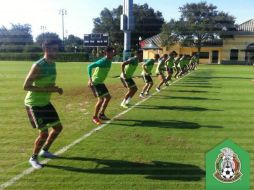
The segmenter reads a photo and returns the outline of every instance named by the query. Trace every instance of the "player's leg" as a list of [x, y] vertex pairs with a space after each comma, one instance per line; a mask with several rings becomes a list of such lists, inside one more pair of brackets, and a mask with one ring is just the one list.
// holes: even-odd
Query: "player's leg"
[[151, 75], [145, 75], [144, 78], [144, 80], [146, 84], [143, 89], [140, 95], [140, 97], [142, 97], [143, 99], [144, 95], [147, 96], [149, 95], [150, 89], [151, 89], [153, 85], [153, 81]]
[[127, 88], [128, 88], [128, 92], [125, 95], [124, 99], [121, 104], [122, 107], [127, 108], [128, 108], [128, 104], [130, 103], [131, 99], [135, 94], [137, 91], [138, 90], [136, 85], [133, 79], [131, 78], [127, 79], [124, 79], [124, 82]]
[[145, 93], [147, 90], [149, 86], [148, 82], [147, 84], [146, 82], [142, 90], [142, 91], [139, 96], [141, 98], [145, 98]]
[[52, 158], [56, 157], [56, 156], [52, 154], [48, 151], [51, 146], [61, 132], [63, 128], [61, 124], [62, 123], [60, 123], [55, 126], [53, 126], [51, 131], [46, 141], [46, 142], [43, 147], [42, 150], [41, 150], [39, 155], [47, 158]]
[[172, 80], [171, 79], [171, 75], [170, 68], [167, 68], [167, 75], [165, 81], [166, 86], [170, 85], [168, 83], [168, 81]]
[[39, 153], [46, 140], [48, 137], [48, 131], [47, 129], [43, 131], [41, 131], [40, 130], [39, 135], [36, 139], [34, 143], [33, 153], [34, 154], [30, 157], [29, 162], [32, 166], [33, 168], [37, 169], [41, 169], [43, 167], [42, 164], [39, 163], [38, 158]]
[[148, 96], [151, 89], [153, 85], [153, 82], [149, 82], [151, 83], [148, 83], [148, 87], [145, 93], [146, 96]]
[[58, 115], [54, 107], [50, 102], [47, 106], [43, 107], [43, 122], [44, 124], [42, 128], [40, 128], [41, 131], [48, 130], [46, 129], [52, 128], [52, 129], [46, 140], [46, 142], [43, 147], [39, 154], [39, 156], [48, 157], [46, 158], [51, 158], [55, 157], [54, 155], [49, 152], [48, 151], [52, 144], [60, 133], [61, 133], [63, 127], [62, 126]]
[[39, 129], [39, 134], [35, 141], [34, 142], [33, 149], [33, 153], [29, 160], [29, 162], [32, 166], [33, 168], [37, 169], [41, 169], [42, 167], [38, 160], [38, 156], [41, 149], [45, 142], [48, 137], [48, 129], [42, 129], [45, 125], [43, 119], [44, 118], [43, 115], [45, 111], [44, 111], [43, 107], [36, 107], [26, 106], [26, 112], [27, 110], [28, 117], [33, 128], [35, 128]]
[[92, 120], [95, 124], [100, 125], [101, 123], [99, 119], [99, 114], [102, 108], [102, 106], [104, 102], [104, 97], [108, 95], [109, 95], [108, 89], [106, 88], [105, 84], [101, 83], [103, 84], [97, 84], [92, 86], [92, 90], [94, 93], [94, 94], [97, 98], [98, 99], [96, 104], [95, 107], [94, 114]]
[[100, 125], [101, 123], [98, 117], [100, 111], [103, 103], [103, 98], [102, 97], [98, 97], [97, 104], [96, 102], [94, 113], [92, 120], [95, 124]]
[[160, 73], [158, 77], [160, 81], [159, 85], [156, 87], [156, 91], [159, 92], [160, 92], [161, 85], [162, 86], [165, 82], [165, 78], [163, 73]]
[[103, 101], [99, 115], [99, 119], [106, 120], [111, 120], [105, 115], [105, 111], [107, 107], [110, 100], [111, 100], [111, 96], [112, 95], [108, 94], [107, 95], [103, 97]]

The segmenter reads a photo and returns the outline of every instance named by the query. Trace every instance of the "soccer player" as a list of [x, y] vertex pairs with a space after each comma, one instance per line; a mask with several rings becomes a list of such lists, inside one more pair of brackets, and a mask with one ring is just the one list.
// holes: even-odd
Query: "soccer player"
[[142, 66], [143, 70], [141, 76], [142, 74], [145, 84], [145, 85], [142, 90], [142, 91], [139, 96], [142, 98], [144, 98], [149, 95], [149, 92], [153, 85], [153, 81], [151, 75], [152, 70], [155, 62], [159, 62], [158, 61], [160, 57], [160, 55], [159, 54], [155, 54], [154, 57], [154, 59], [150, 59], [145, 62]]
[[[54, 62], [59, 48], [58, 41], [54, 40], [47, 40], [43, 43], [44, 57], [36, 62], [32, 67], [25, 80], [24, 85], [24, 90], [28, 92], [25, 98], [25, 104], [27, 112], [29, 118], [33, 128], [37, 128], [39, 131], [39, 135], [34, 143], [33, 154], [29, 160], [29, 162], [33, 168], [38, 169], [42, 169], [42, 164], [39, 163], [38, 159], [38, 155], [44, 157], [51, 158], [56, 157], [48, 151], [54, 141], [62, 130], [63, 128], [57, 113], [54, 107], [50, 101], [52, 93], [57, 93], [61, 95], [63, 94], [63, 89], [55, 85], [56, 77], [56, 67]], [[48, 132], [48, 128], [52, 128], [50, 135]]]
[[179, 56], [174, 63], [175, 71], [176, 69], [176, 74], [173, 76], [176, 78], [178, 78], [178, 75], [181, 71], [181, 65], [180, 67], [181, 62], [184, 57], [184, 55], [180, 54]]
[[185, 55], [181, 61], [180, 62], [181, 71], [179, 75], [179, 77], [181, 77], [186, 73], [188, 72], [189, 67], [188, 63], [189, 65], [190, 60], [190, 56], [189, 55]]
[[[111, 47], [107, 47], [104, 53], [105, 55], [106, 56], [96, 62], [89, 64], [87, 69], [88, 71], [89, 80], [88, 81], [88, 85], [92, 90], [94, 94], [98, 99], [97, 104], [96, 102], [94, 114], [92, 120], [95, 124], [100, 125], [101, 125], [101, 123], [100, 119], [103, 120], [111, 120], [105, 115], [105, 111], [111, 98], [111, 95], [110, 95], [108, 90], [104, 83], [105, 80], [110, 70], [112, 64], [112, 60], [114, 56], [114, 49]], [[92, 75], [92, 71], [95, 67], [96, 69]]]
[[172, 51], [169, 55], [168, 59], [165, 61], [166, 65], [167, 75], [165, 83], [166, 83], [170, 80], [171, 80], [174, 70], [173, 67], [174, 67], [174, 63], [176, 59], [177, 53], [174, 51]]
[[165, 61], [168, 59], [168, 55], [166, 54], [164, 54], [162, 58], [159, 60], [156, 70], [156, 74], [158, 77], [160, 81], [160, 82], [156, 88], [156, 91], [159, 92], [160, 92], [161, 85], [162, 86], [165, 82], [166, 81], [165, 78], [164, 73], [166, 69]]
[[132, 78], [135, 71], [139, 63], [143, 61], [143, 54], [142, 50], [138, 50], [135, 52], [135, 56], [122, 63], [121, 68], [122, 68], [122, 72], [120, 76], [120, 78], [124, 86], [124, 87], [128, 89], [128, 92], [126, 93], [124, 98], [121, 104], [120, 105], [124, 108], [128, 108], [128, 104], [130, 103], [132, 97], [134, 96], [138, 89], [133, 79]]
[[191, 58], [190, 63], [192, 71], [193, 69], [194, 71], [197, 67], [197, 56], [195, 53]]

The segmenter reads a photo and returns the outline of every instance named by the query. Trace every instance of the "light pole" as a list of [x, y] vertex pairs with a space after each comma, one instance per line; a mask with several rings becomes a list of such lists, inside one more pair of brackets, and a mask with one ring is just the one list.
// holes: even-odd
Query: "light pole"
[[64, 35], [65, 31], [64, 30], [64, 16], [67, 15], [67, 10], [63, 9], [61, 9], [60, 8], [59, 13], [62, 17], [62, 28], [63, 42], [63, 49], [64, 47], [64, 37], [65, 39]]
[[133, 31], [135, 27], [134, 24], [133, 7], [133, 0], [124, 0], [123, 5], [123, 13], [121, 16], [121, 30], [124, 31], [124, 47], [123, 58], [124, 62], [126, 60], [130, 57], [131, 51], [131, 31]]
[[46, 27], [47, 26], [41, 26], [40, 28], [42, 31], [42, 33], [45, 33]]
[[44, 40], [45, 36], [44, 34], [46, 29], [46, 26], [41, 26], [40, 28], [42, 31], [42, 37], [44, 42], [45, 38]]

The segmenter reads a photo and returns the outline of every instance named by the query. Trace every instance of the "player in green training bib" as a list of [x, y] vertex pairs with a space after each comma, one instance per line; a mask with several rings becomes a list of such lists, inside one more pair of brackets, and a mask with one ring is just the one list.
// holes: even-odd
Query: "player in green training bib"
[[122, 107], [127, 108], [128, 108], [128, 105], [132, 97], [134, 96], [138, 89], [133, 79], [132, 78], [135, 71], [138, 65], [138, 63], [143, 61], [143, 52], [140, 50], [139, 50], [135, 52], [135, 57], [133, 57], [122, 63], [121, 69], [122, 67], [122, 72], [120, 76], [120, 78], [124, 86], [124, 87], [128, 89], [128, 91], [125, 96], [121, 104]]
[[160, 56], [159, 54], [155, 54], [154, 57], [154, 59], [150, 59], [145, 62], [142, 66], [143, 70], [141, 74], [143, 77], [145, 84], [142, 90], [142, 91], [139, 96], [142, 98], [144, 98], [149, 95], [149, 92], [153, 85], [153, 81], [151, 76], [153, 67], [154, 67], [154, 63], [159, 61]]
[[174, 69], [174, 63], [176, 59], [177, 55], [178, 54], [174, 51], [172, 51], [169, 55], [168, 59], [164, 62], [166, 62], [166, 67], [167, 75], [165, 83], [169, 83], [167, 82], [170, 81], [173, 75]]
[[165, 61], [168, 59], [168, 55], [166, 54], [164, 54], [162, 58], [159, 61], [157, 65], [156, 71], [156, 75], [158, 76], [160, 82], [159, 83], [157, 87], [156, 86], [156, 91], [159, 92], [160, 92], [160, 89], [161, 87], [165, 82], [166, 81], [164, 73], [166, 69]]
[[[55, 85], [56, 77], [56, 69], [54, 61], [56, 57], [59, 47], [59, 41], [53, 40], [47, 40], [43, 43], [44, 57], [34, 64], [33, 65], [25, 80], [24, 85], [24, 90], [28, 91], [25, 100], [25, 104], [27, 112], [29, 118], [33, 128], [37, 128], [39, 131], [39, 135], [35, 141], [34, 145], [33, 154], [29, 161], [33, 168], [38, 169], [42, 168], [42, 166], [38, 160], [38, 155], [50, 158], [55, 157], [54, 155], [48, 152], [49, 148], [62, 130], [62, 126], [60, 120], [56, 111], [50, 101], [52, 92], [53, 93], [63, 94], [63, 89]], [[52, 127], [52, 131], [48, 135], [48, 128]]]
[[[101, 123], [100, 119], [103, 120], [109, 120], [109, 118], [105, 116], [105, 111], [111, 98], [111, 97], [107, 88], [104, 82], [110, 70], [112, 64], [112, 60], [114, 56], [114, 49], [111, 47], [107, 47], [105, 50], [105, 57], [104, 57], [96, 62], [89, 64], [87, 69], [88, 71], [89, 80], [88, 82], [88, 86], [91, 87], [92, 91], [94, 94], [98, 99], [98, 100], [95, 106], [94, 116], [93, 116], [92, 120], [95, 124], [100, 125]], [[92, 75], [92, 69], [94, 69], [95, 67], [95, 70]]]

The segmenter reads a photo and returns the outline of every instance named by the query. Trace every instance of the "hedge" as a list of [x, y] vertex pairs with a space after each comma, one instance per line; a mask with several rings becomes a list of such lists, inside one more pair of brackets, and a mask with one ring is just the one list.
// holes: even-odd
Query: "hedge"
[[[17, 61], [35, 61], [43, 57], [43, 53], [41, 52], [39, 53], [0, 53], [0, 60]], [[89, 61], [89, 54], [87, 53], [58, 53], [58, 55], [56, 61], [61, 62], [85, 62]]]

